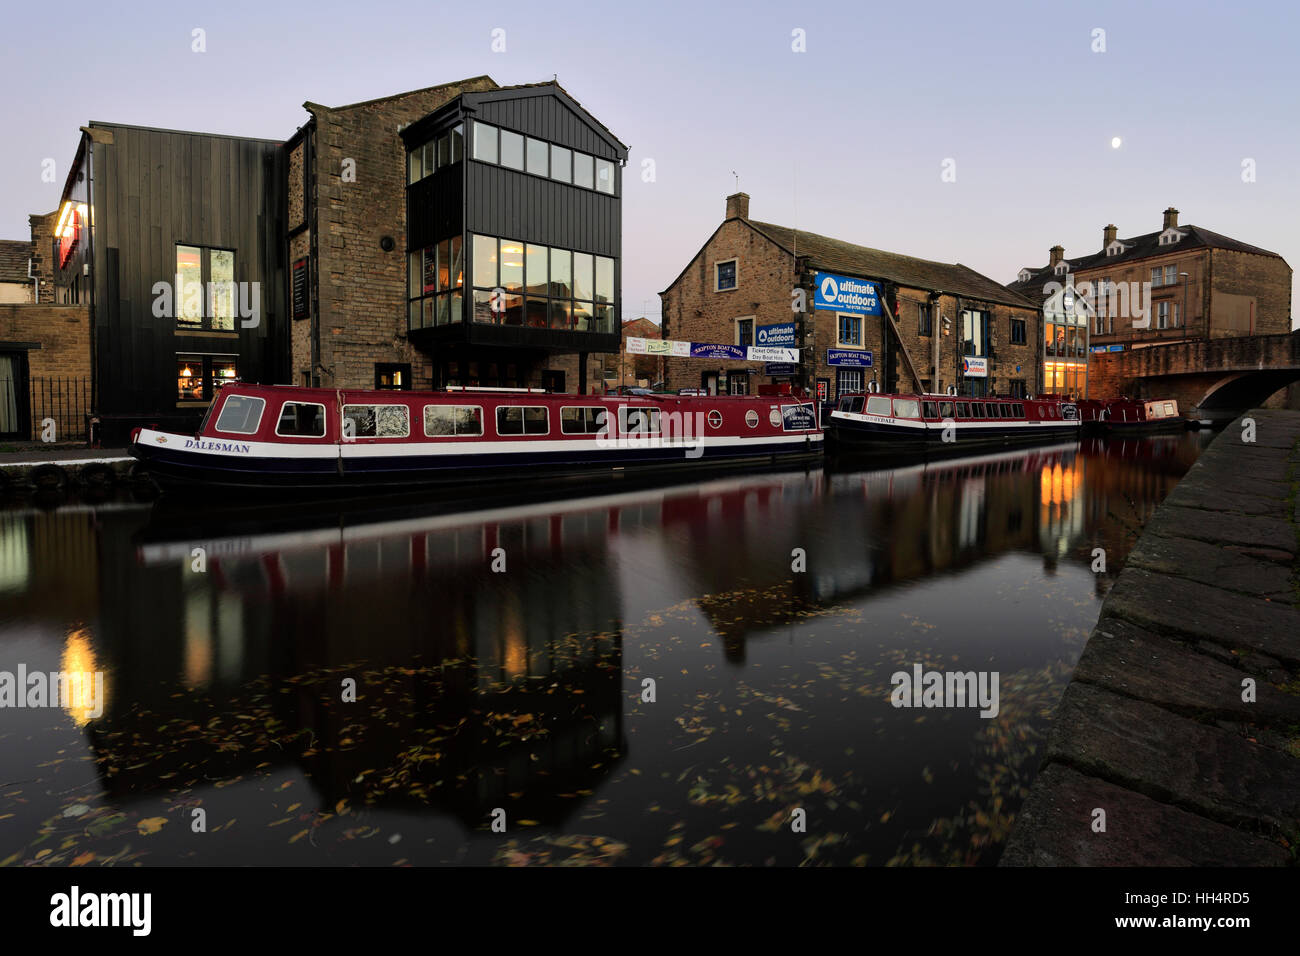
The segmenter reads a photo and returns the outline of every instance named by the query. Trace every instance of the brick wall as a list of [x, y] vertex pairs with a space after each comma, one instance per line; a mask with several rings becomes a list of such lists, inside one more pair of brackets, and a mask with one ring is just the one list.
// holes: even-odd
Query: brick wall
[[[1216, 299], [1220, 294], [1254, 297], [1255, 313], [1253, 328], [1255, 334], [1285, 333], [1291, 331], [1291, 309], [1292, 271], [1284, 260], [1274, 257], [1223, 249], [1213, 249], [1210, 254], [1210, 262], [1213, 292]], [[1220, 330], [1212, 315], [1211, 334], [1234, 334], [1234, 330], [1227, 328]]]
[[[601, 394], [606, 387], [627, 386], [652, 386], [659, 380], [663, 359], [657, 355], [628, 354], [626, 350], [627, 338], [632, 337], [662, 339], [659, 326], [643, 317], [624, 323], [621, 348], [618, 353], [589, 353], [587, 364], [587, 393]], [[579, 356], [574, 353], [563, 353], [548, 357], [545, 368], [564, 372], [565, 378], [564, 387], [566, 391], [577, 393], [579, 386]]]
[[[316, 124], [315, 214], [319, 229], [317, 266], [322, 386], [373, 388], [375, 362], [410, 362], [415, 389], [431, 387], [432, 369], [429, 359], [410, 345], [406, 337], [406, 157], [399, 130], [465, 92], [496, 88], [486, 76], [461, 85], [448, 85], [335, 109], [308, 103]], [[294, 369], [306, 368], [310, 360], [299, 354], [307, 340], [294, 329]], [[343, 180], [344, 160], [355, 162], [355, 181]], [[380, 241], [385, 235], [395, 240], [392, 251], [381, 250]]]
[[53, 241], [58, 212], [56, 211], [42, 215], [34, 214], [29, 216], [29, 225], [34, 246], [34, 262], [33, 269], [39, 274], [40, 303], [53, 303], [55, 299], [54, 277], [57, 264], [53, 258]]
[[[29, 378], [34, 385], [39, 380], [77, 379], [76, 385], [65, 388], [52, 388], [61, 395], [76, 393], [76, 411], [89, 411], [91, 363], [89, 308], [83, 305], [25, 304], [0, 304], [0, 342], [40, 343], [41, 348], [26, 350]], [[73, 405], [61, 409], [60, 431], [78, 430], [85, 424], [68, 411]], [[33, 404], [31, 434], [40, 435], [42, 414], [56, 414], [56, 408], [39, 408]]]

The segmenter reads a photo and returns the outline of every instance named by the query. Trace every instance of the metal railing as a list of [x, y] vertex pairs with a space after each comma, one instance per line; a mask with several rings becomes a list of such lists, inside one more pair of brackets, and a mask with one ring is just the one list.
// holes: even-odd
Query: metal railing
[[33, 439], [41, 439], [48, 419], [54, 421], [54, 437], [56, 441], [85, 440], [87, 415], [91, 408], [91, 382], [88, 376], [75, 377], [32, 377], [29, 382], [30, 413]]

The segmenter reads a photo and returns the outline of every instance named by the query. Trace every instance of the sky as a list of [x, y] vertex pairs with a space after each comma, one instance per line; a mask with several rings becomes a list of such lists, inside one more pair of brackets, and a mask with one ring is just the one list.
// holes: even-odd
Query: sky
[[[669, 285], [724, 217], [725, 196], [739, 188], [751, 196], [751, 217], [895, 252], [966, 265], [1005, 284], [1025, 265], [1042, 266], [1057, 242], [1073, 257], [1099, 251], [1105, 224], [1116, 223], [1121, 238], [1160, 230], [1162, 210], [1175, 205], [1181, 219], [1281, 254], [1293, 268], [1300, 262], [1300, 77], [1294, 53], [1300, 3], [1217, 3], [784, 3], [582, 2], [437, 4], [368, 2], [72, 3], [53, 13], [43, 4], [8, 5], [0, 45], [0, 77], [7, 93], [0, 111], [0, 238], [29, 239], [27, 215], [54, 209], [83, 124], [96, 120], [286, 140], [307, 118], [304, 100], [336, 106], [485, 73], [502, 85], [558, 79], [562, 86], [631, 148], [624, 175], [623, 316], [659, 318], [659, 293]], [[56, 182], [42, 182], [42, 162], [55, 159]], [[206, 52], [192, 51], [194, 29], [205, 31]], [[504, 30], [504, 51], [492, 51], [497, 30]]]

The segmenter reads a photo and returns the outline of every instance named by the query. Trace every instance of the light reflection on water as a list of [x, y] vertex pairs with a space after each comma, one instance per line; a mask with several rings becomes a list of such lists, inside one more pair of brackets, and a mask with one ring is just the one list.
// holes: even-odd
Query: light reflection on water
[[[445, 502], [391, 501], [366, 508], [285, 505], [175, 512], [166, 505], [0, 511], [0, 671], [89, 663], [111, 675], [105, 716], [92, 722], [34, 710], [0, 710], [1, 860], [67, 863], [78, 856], [123, 863], [529, 863], [992, 863], [1036, 766], [1045, 725], [1108, 589], [1148, 515], [1192, 462], [1206, 438], [1188, 436], [1062, 446], [878, 470], [766, 474], [600, 494], [525, 502], [476, 501], [455, 512]], [[917, 661], [928, 667], [998, 670], [1003, 682], [1001, 716], [987, 722], [962, 711], [910, 712], [888, 707], [889, 675]], [[195, 844], [184, 814], [202, 805], [213, 837]], [[809, 833], [793, 836], [785, 822], [794, 805], [809, 810]], [[487, 829], [497, 807], [511, 824], [505, 835]], [[1106, 550], [1107, 573], [1092, 574], [1094, 548]]]

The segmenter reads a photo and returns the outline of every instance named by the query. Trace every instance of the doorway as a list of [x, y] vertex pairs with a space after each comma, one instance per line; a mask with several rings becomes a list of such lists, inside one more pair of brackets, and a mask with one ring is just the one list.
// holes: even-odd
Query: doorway
[[0, 352], [0, 439], [15, 440], [30, 440], [29, 382], [27, 355], [25, 351]]

